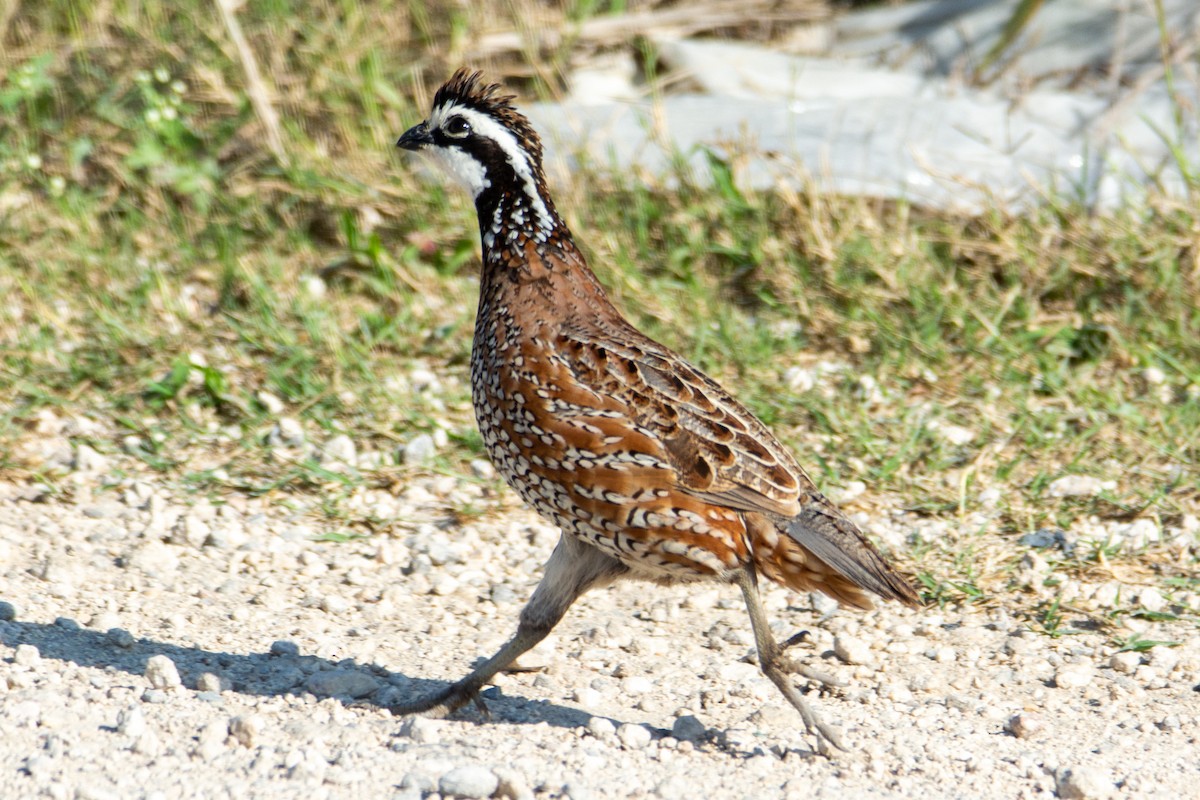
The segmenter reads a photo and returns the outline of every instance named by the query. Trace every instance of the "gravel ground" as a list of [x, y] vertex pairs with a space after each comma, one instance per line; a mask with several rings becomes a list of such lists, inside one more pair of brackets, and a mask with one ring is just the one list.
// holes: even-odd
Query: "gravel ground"
[[[863, 615], [773, 587], [763, 597], [782, 637], [807, 627], [810, 663], [849, 682], [845, 689], [809, 697], [854, 750], [830, 759], [814, 753], [796, 715], [756, 669], [749, 626], [736, 588], [715, 586], [663, 588], [626, 582], [583, 598], [544, 646], [487, 693], [490, 719], [470, 708], [449, 721], [395, 719], [381, 706], [462, 676], [476, 657], [491, 653], [510, 633], [558, 533], [504, 496], [489, 498], [478, 482], [445, 477], [416, 479], [397, 493], [364, 489], [359, 499], [377, 514], [411, 522], [386, 535], [330, 543], [293, 495], [275, 503], [235, 496], [214, 507], [158, 477], [141, 478], [120, 458], [77, 447], [67, 465], [71, 500], [61, 500], [34, 485], [0, 482], [0, 797], [571, 797], [923, 797], [1195, 797], [1200, 778], [1200, 648], [1191, 625], [1159, 622], [1145, 628], [1147, 638], [1181, 640], [1182, 646], [1120, 654], [1100, 632], [1053, 638], [1032, 632], [1000, 608], [906, 610], [891, 606]], [[898, 518], [862, 522], [904, 539]], [[489, 511], [471, 516], [450, 513], [473, 505]]]

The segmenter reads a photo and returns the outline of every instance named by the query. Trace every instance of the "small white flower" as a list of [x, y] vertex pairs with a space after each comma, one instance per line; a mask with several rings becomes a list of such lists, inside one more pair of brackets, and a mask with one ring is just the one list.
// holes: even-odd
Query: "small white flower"
[[181, 80], [175, 80], [170, 87], [172, 92], [177, 95], [182, 95], [186, 93], [187, 87], [186, 83]]
[[159, 110], [155, 108], [151, 108], [146, 111], [145, 116], [146, 121], [151, 125], [157, 125], [161, 120], [161, 114]]
[[39, 154], [34, 153], [26, 156], [25, 161], [27, 168], [34, 170], [39, 170], [42, 166], [43, 162]]
[[140, 70], [135, 73], [134, 79], [136, 83], [141, 84], [149, 83], [151, 79], [150, 73], [144, 70]]
[[61, 195], [65, 191], [66, 185], [66, 181], [62, 176], [56, 175], [50, 178], [49, 187], [51, 194], [56, 197]]
[[172, 106], [167, 106], [162, 109], [161, 114], [162, 118], [169, 121], [177, 118], [178, 114], [176, 108]]
[[171, 79], [171, 73], [164, 67], [160, 67], [155, 70], [154, 75], [155, 79], [160, 83], [168, 83]]

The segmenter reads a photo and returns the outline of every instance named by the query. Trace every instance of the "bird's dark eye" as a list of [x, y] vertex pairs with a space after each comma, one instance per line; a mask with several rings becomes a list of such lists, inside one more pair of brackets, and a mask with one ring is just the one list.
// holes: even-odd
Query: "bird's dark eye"
[[464, 138], [470, 134], [471, 130], [470, 124], [462, 116], [454, 116], [447, 121], [443, 127], [446, 134], [454, 138]]

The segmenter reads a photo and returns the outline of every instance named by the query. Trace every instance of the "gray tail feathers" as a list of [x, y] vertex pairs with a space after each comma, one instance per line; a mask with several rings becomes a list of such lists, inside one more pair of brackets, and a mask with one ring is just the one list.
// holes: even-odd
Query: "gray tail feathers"
[[852, 583], [885, 599], [896, 600], [910, 606], [919, 605], [921, 601], [915, 590], [883, 557], [850, 520], [834, 507], [811, 501], [796, 517], [784, 523], [784, 531], [796, 542]]

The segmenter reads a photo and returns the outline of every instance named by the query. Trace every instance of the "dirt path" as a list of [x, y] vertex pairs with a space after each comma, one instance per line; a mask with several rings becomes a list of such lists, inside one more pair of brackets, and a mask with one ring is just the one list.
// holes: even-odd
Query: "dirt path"
[[1200, 784], [1200, 646], [1187, 627], [1155, 626], [1154, 636], [1183, 640], [1182, 646], [1119, 655], [1100, 633], [1048, 638], [999, 612], [884, 609], [864, 615], [837, 610], [819, 622], [808, 598], [772, 589], [765, 598], [782, 635], [809, 628], [812, 663], [849, 681], [838, 695], [809, 696], [854, 749], [831, 760], [814, 754], [796, 716], [748, 659], [754, 645], [734, 587], [659, 588], [628, 583], [585, 597], [534, 660], [545, 669], [508, 676], [488, 694], [489, 720], [472, 709], [449, 721], [396, 720], [380, 706], [456, 677], [508, 636], [557, 534], [525, 510], [511, 509], [453, 523], [444, 509], [468, 503], [478, 487], [440, 477], [412, 485], [402, 496], [364, 496], [412, 525], [401, 535], [337, 542], [314, 541], [323, 532], [300, 511], [238, 498], [218, 508], [186, 498], [170, 486], [130, 478], [110, 485], [98, 474], [75, 478], [77, 502], [59, 502], [24, 483], [0, 486], [0, 796], [65, 798], [284, 797], [750, 797], [845, 798], [1194, 797]]

